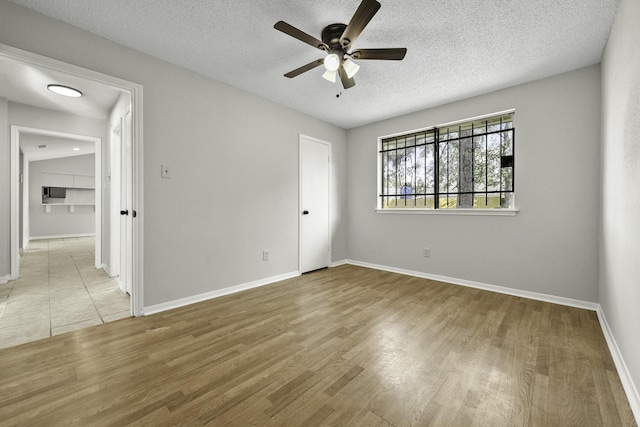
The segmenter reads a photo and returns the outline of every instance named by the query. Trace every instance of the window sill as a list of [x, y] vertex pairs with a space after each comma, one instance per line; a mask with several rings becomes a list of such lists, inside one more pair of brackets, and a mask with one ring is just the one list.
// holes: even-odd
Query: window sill
[[515, 216], [519, 209], [433, 209], [411, 208], [401, 208], [399, 209], [375, 209], [375, 213], [389, 214], [432, 215], [457, 215], [480, 216]]

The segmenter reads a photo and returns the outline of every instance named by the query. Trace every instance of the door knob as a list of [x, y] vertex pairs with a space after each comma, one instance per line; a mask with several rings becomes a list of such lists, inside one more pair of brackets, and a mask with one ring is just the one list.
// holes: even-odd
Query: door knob
[[305, 210], [301, 213], [304, 215], [308, 215], [309, 213], [309, 211], [307, 210]]
[[122, 215], [128, 215], [129, 211], [127, 210], [121, 210], [120, 213]]

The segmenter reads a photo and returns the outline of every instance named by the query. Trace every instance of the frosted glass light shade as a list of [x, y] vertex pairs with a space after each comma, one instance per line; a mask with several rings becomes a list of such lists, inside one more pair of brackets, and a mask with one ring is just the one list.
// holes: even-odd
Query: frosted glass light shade
[[349, 59], [346, 59], [343, 64], [343, 66], [348, 78], [352, 78], [358, 71], [360, 67], [360, 66], [356, 64], [356, 63]]
[[336, 71], [340, 65], [340, 59], [337, 55], [332, 53], [327, 55], [324, 60], [324, 65], [327, 71]]
[[62, 85], [54, 84], [49, 84], [47, 87], [50, 91], [63, 96], [78, 98], [82, 96], [82, 92], [74, 88]]
[[337, 82], [336, 81], [337, 73], [335, 70], [333, 71], [328, 70], [321, 76], [325, 79], [333, 83]]

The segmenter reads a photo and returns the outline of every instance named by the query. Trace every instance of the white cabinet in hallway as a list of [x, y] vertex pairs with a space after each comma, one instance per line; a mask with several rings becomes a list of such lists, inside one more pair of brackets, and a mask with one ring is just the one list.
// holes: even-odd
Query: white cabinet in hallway
[[42, 187], [58, 187], [84, 189], [95, 189], [95, 176], [89, 175], [71, 174], [51, 172], [42, 172]]

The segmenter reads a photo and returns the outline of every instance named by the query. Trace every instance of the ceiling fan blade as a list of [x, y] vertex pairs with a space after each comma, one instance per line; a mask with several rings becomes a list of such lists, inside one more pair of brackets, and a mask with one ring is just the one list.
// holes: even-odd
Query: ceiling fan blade
[[344, 70], [343, 66], [339, 66], [338, 73], [340, 77], [344, 89], [348, 89], [354, 86], [355, 86], [355, 81], [353, 78], [349, 78], [347, 75], [346, 71]]
[[381, 6], [379, 2], [375, 0], [363, 0], [348, 24], [340, 39], [340, 42], [343, 47], [348, 47], [355, 41], [365, 27], [370, 21], [380, 8]]
[[305, 72], [315, 68], [320, 65], [324, 62], [323, 58], [311, 62], [288, 73], [284, 75], [285, 77], [292, 78], [297, 76]]
[[328, 47], [320, 40], [302, 31], [283, 21], [278, 21], [274, 26], [274, 28], [291, 36], [316, 48], [322, 50], [328, 50]]
[[363, 60], [401, 60], [405, 57], [407, 50], [406, 48], [384, 48], [380, 49], [361, 49], [353, 52], [349, 55], [354, 59]]

